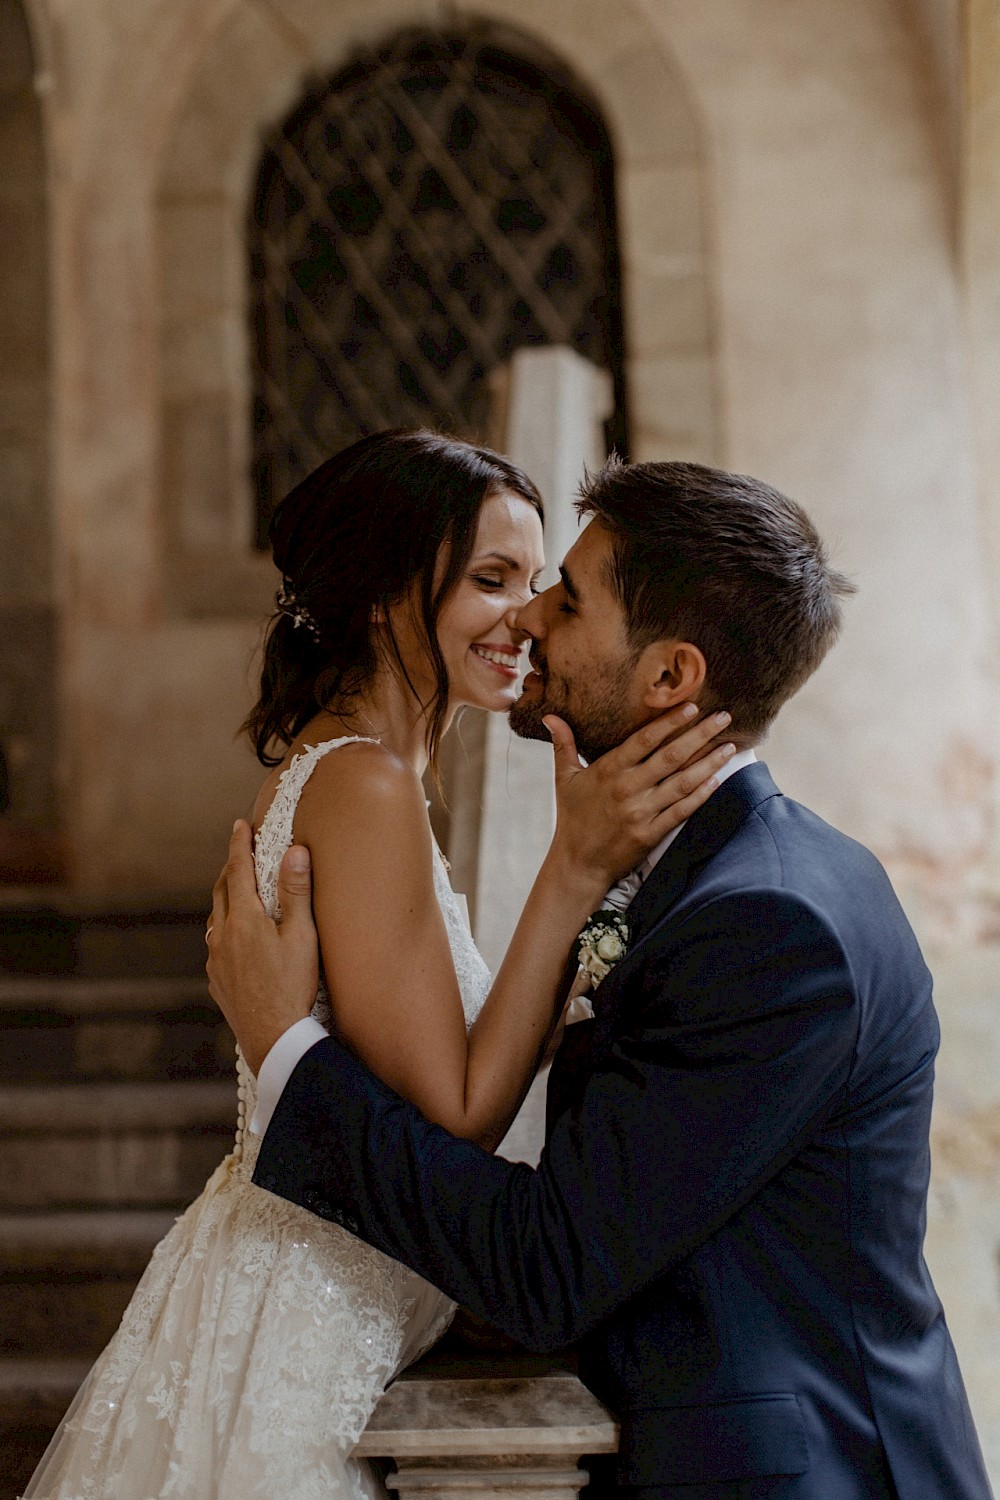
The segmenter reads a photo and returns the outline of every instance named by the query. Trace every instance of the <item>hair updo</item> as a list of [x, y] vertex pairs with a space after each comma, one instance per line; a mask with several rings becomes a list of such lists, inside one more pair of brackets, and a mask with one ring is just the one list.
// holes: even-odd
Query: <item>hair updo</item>
[[[263, 766], [277, 766], [284, 754], [271, 746], [287, 747], [317, 711], [348, 703], [372, 680], [379, 662], [379, 636], [412, 689], [388, 610], [412, 591], [436, 681], [434, 697], [427, 704], [427, 749], [433, 765], [446, 717], [449, 680], [436, 629], [440, 612], [467, 565], [474, 546], [481, 508], [487, 499], [504, 491], [522, 497], [543, 517], [543, 505], [536, 487], [522, 471], [492, 451], [427, 431], [397, 429], [366, 436], [323, 463], [289, 493], [274, 512], [269, 531], [273, 557], [283, 581], [265, 641], [259, 699], [243, 725]], [[448, 549], [440, 579], [434, 577], [443, 546]]]

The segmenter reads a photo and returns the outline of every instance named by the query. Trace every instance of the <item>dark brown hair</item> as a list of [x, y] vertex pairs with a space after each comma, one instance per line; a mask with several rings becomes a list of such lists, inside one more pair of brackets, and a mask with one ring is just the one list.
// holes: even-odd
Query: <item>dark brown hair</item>
[[732, 733], [750, 742], [760, 739], [784, 702], [808, 679], [835, 640], [841, 627], [840, 598], [855, 592], [853, 583], [829, 566], [821, 539], [801, 506], [757, 479], [689, 463], [650, 463], [627, 465], [614, 458], [583, 484], [577, 510], [603, 524], [612, 533], [611, 585], [624, 611], [629, 639], [637, 654], [654, 640], [687, 640], [701, 649], [709, 670], [702, 708], [725, 707], [732, 715]]
[[[361, 439], [322, 464], [290, 492], [274, 512], [269, 531], [275, 565], [282, 574], [286, 605], [272, 616], [265, 643], [259, 698], [243, 726], [264, 766], [278, 765], [283, 755], [270, 747], [288, 745], [319, 710], [347, 703], [371, 681], [377, 667], [379, 634], [409, 686], [413, 688], [387, 611], [411, 592], [419, 601], [420, 623], [437, 683], [433, 699], [426, 704], [428, 753], [434, 764], [447, 709], [448, 673], [435, 631], [439, 615], [472, 555], [482, 504], [504, 490], [524, 498], [543, 517], [542, 501], [532, 481], [511, 463], [487, 449], [427, 430], [383, 431]], [[435, 582], [435, 571], [442, 548], [448, 549], [442, 576]]]

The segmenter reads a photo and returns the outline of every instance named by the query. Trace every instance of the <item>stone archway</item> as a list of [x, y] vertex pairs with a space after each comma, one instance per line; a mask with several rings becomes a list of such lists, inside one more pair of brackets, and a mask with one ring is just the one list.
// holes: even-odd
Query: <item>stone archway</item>
[[38, 70], [28, 17], [20, 0], [0, 0], [0, 220], [5, 228], [0, 241], [0, 483], [4, 497], [4, 543], [0, 561], [0, 883], [33, 883], [58, 877], [57, 720], [57, 627], [52, 508], [49, 460], [50, 392], [48, 234], [47, 181], [42, 113], [36, 81]]
[[[280, 12], [243, 0], [214, 33], [178, 111], [158, 176], [157, 224], [162, 310], [160, 329], [161, 497], [167, 544], [166, 601], [175, 616], [248, 616], [266, 607], [273, 584], [269, 562], [253, 551], [247, 277], [244, 226], [263, 136], [294, 104], [309, 81], [328, 76], [356, 52], [407, 26], [441, 24], [437, 8], [420, 0], [347, 0], [335, 8], [309, 0], [286, 0]], [[447, 23], [497, 24], [556, 55], [602, 108], [616, 156], [626, 379], [629, 391], [631, 455], [639, 460], [666, 454], [713, 462], [719, 455], [719, 421], [704, 198], [705, 155], [699, 121], [676, 65], [639, 7], [556, 0], [540, 10], [528, 0], [497, 0], [486, 10], [450, 6]]]

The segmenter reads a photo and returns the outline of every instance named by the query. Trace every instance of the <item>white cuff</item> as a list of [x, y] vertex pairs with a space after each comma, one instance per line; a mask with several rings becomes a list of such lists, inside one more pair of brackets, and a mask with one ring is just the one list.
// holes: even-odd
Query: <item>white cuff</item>
[[273, 1045], [261, 1065], [257, 1079], [257, 1103], [249, 1126], [250, 1132], [261, 1136], [265, 1134], [280, 1098], [299, 1061], [317, 1042], [327, 1038], [328, 1032], [315, 1017], [307, 1017], [289, 1027]]

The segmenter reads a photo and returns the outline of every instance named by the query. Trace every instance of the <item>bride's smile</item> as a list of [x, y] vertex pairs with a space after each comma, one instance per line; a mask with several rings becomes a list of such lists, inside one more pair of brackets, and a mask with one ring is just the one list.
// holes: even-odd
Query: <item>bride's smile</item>
[[520, 652], [504, 646], [484, 645], [475, 642], [471, 648], [473, 653], [486, 663], [492, 666], [503, 674], [517, 676]]
[[542, 523], [535, 508], [521, 497], [505, 491], [486, 500], [482, 506], [472, 554], [461, 580], [442, 610], [438, 624], [438, 639], [449, 675], [449, 714], [463, 704], [497, 712], [507, 710], [517, 699], [520, 680], [526, 666], [526, 634], [515, 625], [518, 613], [534, 596], [543, 563]]

